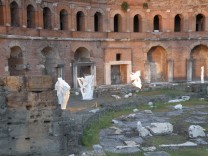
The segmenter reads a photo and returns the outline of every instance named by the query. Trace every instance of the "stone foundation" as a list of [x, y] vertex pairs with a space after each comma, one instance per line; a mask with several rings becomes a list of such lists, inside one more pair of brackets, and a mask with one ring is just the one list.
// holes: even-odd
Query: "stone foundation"
[[[75, 122], [69, 115], [69, 110], [62, 111], [57, 103], [56, 91], [53, 90], [53, 85], [50, 76], [24, 77], [17, 77], [13, 76], [11, 77], [4, 77], [0, 79], [1, 83], [0, 90], [0, 133], [0, 149], [1, 147], [0, 155], [43, 155], [47, 154], [52, 155], [60, 155], [65, 153], [69, 154], [71, 152], [77, 152], [75, 146], [77, 147], [79, 137], [75, 132], [79, 131]], [[68, 114], [68, 115], [63, 116], [63, 113]]]

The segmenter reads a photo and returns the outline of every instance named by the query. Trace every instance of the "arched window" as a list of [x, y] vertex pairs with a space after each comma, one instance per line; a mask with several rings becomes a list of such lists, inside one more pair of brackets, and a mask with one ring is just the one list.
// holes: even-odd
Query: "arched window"
[[44, 29], [51, 29], [52, 28], [51, 23], [51, 11], [48, 7], [44, 7], [46, 8], [43, 8], [43, 21]]
[[162, 31], [162, 17], [160, 15], [156, 15], [154, 18], [154, 26], [153, 24], [154, 31]]
[[0, 25], [4, 25], [4, 17], [3, 8], [3, 4], [1, 0], [0, 1]]
[[200, 14], [199, 13], [196, 17], [196, 31], [204, 31], [205, 25], [205, 20], [204, 15]]
[[101, 13], [97, 12], [96, 12], [94, 16], [94, 31], [96, 32], [100, 32], [104, 30], [102, 29], [103, 27], [102, 28], [103, 24], [103, 18]]
[[18, 5], [14, 0], [10, 5], [11, 20], [11, 26], [14, 26], [19, 27], [20, 26], [19, 19], [19, 10]]
[[114, 32], [121, 32], [122, 30], [122, 19], [121, 15], [117, 14], [114, 16]]
[[135, 15], [133, 21], [133, 31], [136, 32], [141, 32], [141, 16], [139, 15]]
[[174, 23], [174, 32], [181, 32], [182, 30], [182, 16], [178, 14], [178, 15], [175, 16]]
[[22, 69], [23, 61], [23, 54], [21, 48], [17, 46], [11, 48], [10, 59], [9, 57], [8, 61], [10, 76], [14, 76], [23, 75], [24, 71], [23, 67]]
[[79, 11], [76, 16], [77, 30], [78, 31], [84, 31], [85, 29], [85, 22], [84, 13], [81, 11]]
[[33, 6], [32, 5], [28, 5], [27, 8], [27, 27], [30, 28], [35, 28], [35, 10]]
[[63, 10], [60, 11], [60, 30], [67, 30], [68, 28], [68, 12], [67, 11], [63, 9]]

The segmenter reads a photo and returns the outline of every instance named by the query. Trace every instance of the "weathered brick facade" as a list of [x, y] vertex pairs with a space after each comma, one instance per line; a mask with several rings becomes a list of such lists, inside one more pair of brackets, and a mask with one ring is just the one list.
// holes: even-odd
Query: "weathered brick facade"
[[[1, 55], [0, 62], [0, 74], [4, 76], [12, 75], [26, 75], [30, 76], [35, 75], [49, 75], [53, 76], [55, 81], [58, 76], [63, 76], [70, 85], [74, 84], [73, 76], [79, 77], [88, 74], [95, 74], [97, 85], [105, 84], [130, 83], [129, 73], [141, 70], [143, 82], [180, 81], [188, 81], [199, 80], [201, 67], [205, 66], [205, 79], [208, 79], [208, 46], [207, 37], [208, 23], [207, 19], [208, 15], [207, 11], [208, 7], [206, 0], [143, 0], [139, 1], [131, 0], [126, 0], [130, 7], [123, 11], [121, 7], [123, 0], [58, 0], [60, 1], [50, 0], [45, 1], [39, 0], [0, 0], [0, 51]], [[91, 63], [95, 63], [96, 69]], [[82, 65], [87, 62], [86, 66]], [[73, 63], [78, 62], [78, 65]]]

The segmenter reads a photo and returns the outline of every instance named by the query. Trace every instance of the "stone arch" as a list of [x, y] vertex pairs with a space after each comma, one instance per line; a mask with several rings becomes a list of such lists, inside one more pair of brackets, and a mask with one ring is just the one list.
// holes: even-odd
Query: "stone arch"
[[19, 76], [24, 74], [24, 67], [23, 54], [22, 49], [18, 46], [13, 46], [15, 47], [11, 47], [10, 52], [10, 56], [8, 60], [8, 64], [10, 76]]
[[105, 16], [105, 12], [100, 8], [97, 8], [95, 9], [90, 12], [90, 16], [95, 16], [93, 15], [97, 12], [101, 13], [102, 16]]
[[161, 33], [162, 29], [162, 16], [160, 15], [155, 15], [153, 19], [153, 31], [160, 31]]
[[174, 18], [174, 32], [182, 32], [183, 31], [184, 23], [184, 18], [182, 14], [177, 14]]
[[33, 6], [35, 11], [37, 10], [37, 3], [35, 1], [31, 0], [28, 0], [24, 2], [25, 8], [25, 10], [27, 6], [28, 8], [28, 5], [32, 5]]
[[85, 16], [83, 12], [82, 11], [78, 11], [76, 14], [76, 23], [77, 31], [85, 31]]
[[43, 10], [43, 28], [46, 29], [51, 29], [52, 27], [52, 17], [50, 16], [52, 16], [50, 8], [46, 7], [44, 7]]
[[114, 32], [122, 32], [122, 16], [119, 14], [115, 14], [114, 19]]
[[67, 30], [68, 28], [68, 14], [67, 10], [63, 9], [60, 11], [60, 30]]
[[141, 15], [137, 14], [133, 17], [133, 32], [142, 32], [142, 19]]
[[27, 7], [27, 27], [30, 28], [35, 28], [35, 22], [36, 24], [35, 19], [35, 9], [33, 5], [29, 4]]
[[55, 80], [57, 77], [57, 73], [56, 69], [57, 67], [57, 63], [59, 59], [59, 58], [58, 54], [54, 51], [54, 49], [48, 46], [42, 49], [40, 55], [41, 53], [40, 58], [40, 63], [43, 67], [42, 68], [42, 74], [44, 75], [48, 75], [53, 76], [51, 77]]
[[90, 53], [88, 49], [84, 47], [81, 47], [77, 48], [77, 49], [74, 54], [74, 60], [78, 62], [89, 62], [90, 60]]
[[167, 55], [166, 51], [163, 47], [159, 46], [155, 46], [150, 49], [147, 54], [147, 58], [150, 66], [150, 81], [153, 82], [162, 82], [167, 81], [168, 77], [167, 64]]
[[208, 80], [208, 47], [205, 45], [201, 44], [196, 46], [191, 50], [190, 57], [190, 58], [192, 62], [192, 80], [200, 80], [201, 74], [201, 67], [205, 66], [204, 67], [204, 72], [205, 80]]
[[104, 21], [102, 13], [98, 12], [97, 11], [94, 15], [94, 31], [97, 32], [102, 32], [103, 30], [103, 19]]
[[[95, 62], [91, 61], [90, 58], [90, 51], [88, 51], [88, 49], [84, 47], [81, 47], [77, 48], [77, 49], [74, 54], [73, 71], [73, 87], [75, 88], [79, 87], [77, 85], [77, 78], [79, 77], [83, 77], [89, 75], [94, 75], [95, 78], [96, 76], [96, 69]], [[96, 78], [95, 79], [96, 81]]]
[[0, 0], [0, 25], [4, 25], [4, 17], [3, 4], [2, 0]]
[[11, 26], [19, 27], [20, 26], [19, 15], [19, 8], [18, 4], [14, 1], [10, 3], [10, 10], [11, 22]]
[[206, 25], [205, 16], [202, 14], [197, 14], [196, 17], [196, 31], [204, 31], [206, 26], [205, 23]]

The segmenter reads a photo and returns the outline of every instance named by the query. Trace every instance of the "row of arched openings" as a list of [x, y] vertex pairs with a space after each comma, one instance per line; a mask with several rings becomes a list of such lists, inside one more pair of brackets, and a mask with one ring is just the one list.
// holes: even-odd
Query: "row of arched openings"
[[[159, 46], [155, 46], [157, 47], [152, 47], [147, 54], [147, 58], [149, 63], [150, 71], [150, 78], [151, 82], [159, 82], [168, 81], [168, 67], [167, 54], [166, 50], [163, 47]], [[204, 66], [204, 72], [205, 80], [208, 80], [208, 47], [204, 45], [198, 45], [191, 50], [190, 54], [190, 58], [189, 58], [192, 63], [191, 69], [192, 71], [192, 79], [193, 81], [197, 81], [200, 80], [201, 76], [201, 67]], [[174, 67], [175, 71], [173, 72], [178, 75], [182, 74], [180, 72], [183, 72], [182, 76], [183, 75], [186, 75], [186, 71], [182, 68], [183, 65], [186, 66], [186, 64], [182, 64], [186, 61], [180, 60], [174, 60]], [[174, 79], [177, 80], [186, 80], [186, 77], [181, 77], [175, 76]], [[176, 73], [174, 72], [178, 72], [180, 73]], [[176, 68], [179, 67], [180, 65], [180, 68]], [[186, 67], [183, 68], [186, 69]]]
[[[11, 22], [11, 26], [19, 27], [20, 25], [19, 8], [18, 4], [14, 1], [10, 3]], [[36, 28], [35, 9], [31, 4], [27, 6], [27, 27], [30, 28]], [[52, 13], [50, 9], [51, 8], [45, 7], [43, 9], [43, 28], [46, 29], [51, 29], [52, 27]], [[97, 32], [102, 32], [103, 30], [103, 16], [100, 12], [96, 12], [94, 15], [94, 31]], [[63, 9], [64, 10], [61, 10], [59, 14], [60, 22], [60, 30], [67, 30], [69, 21], [67, 20], [69, 19], [67, 10]], [[76, 15], [76, 22], [77, 30], [75, 31], [85, 31], [85, 16], [83, 12], [79, 10]], [[179, 32], [183, 31], [184, 27], [184, 19], [182, 15], [181, 14], [177, 14], [174, 19], [174, 32]], [[142, 32], [142, 17], [138, 14], [133, 17], [133, 32]], [[196, 16], [196, 31], [204, 31], [205, 29], [205, 18], [203, 14], [199, 14], [197, 15]], [[122, 32], [122, 17], [119, 13], [114, 16], [114, 32]], [[155, 15], [153, 21], [153, 30], [163, 31], [162, 30], [162, 16], [160, 15]], [[0, 1], [0, 25], [4, 24], [3, 4], [1, 0]]]

